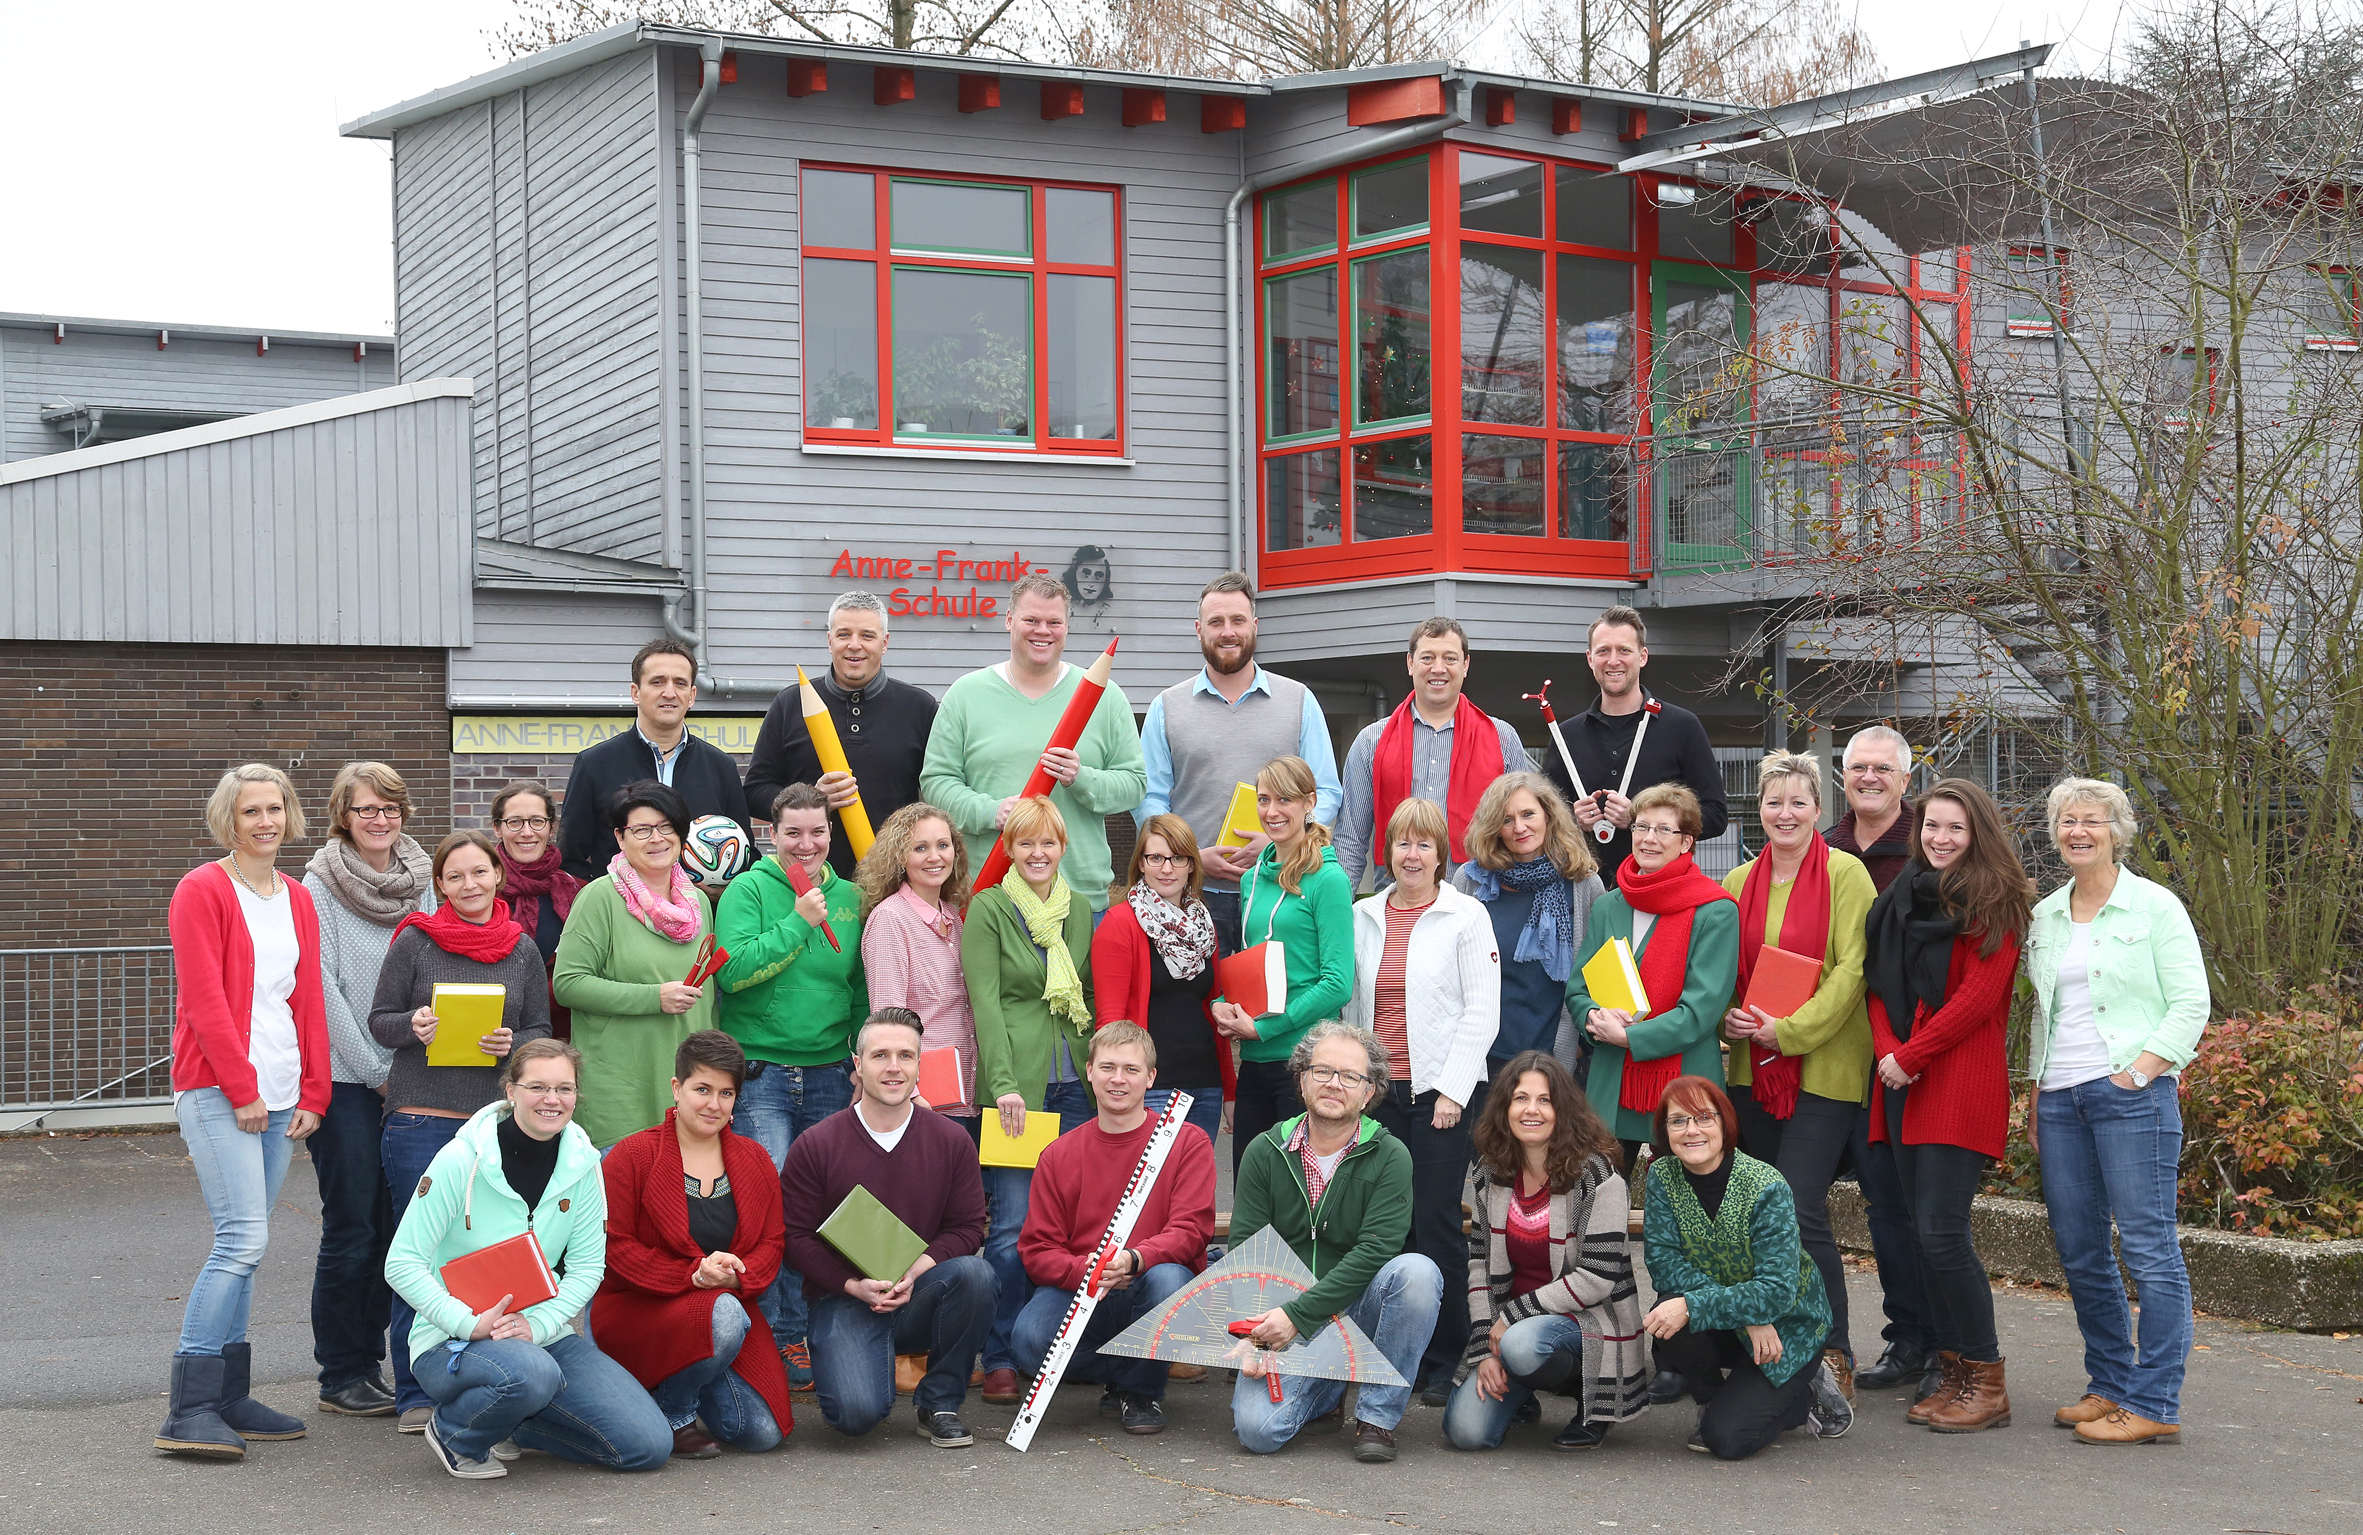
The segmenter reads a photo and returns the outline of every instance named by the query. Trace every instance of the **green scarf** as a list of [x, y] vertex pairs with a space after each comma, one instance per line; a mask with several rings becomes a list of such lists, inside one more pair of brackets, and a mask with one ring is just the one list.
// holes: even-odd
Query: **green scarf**
[[1014, 866], [1002, 878], [999, 888], [1007, 895], [1026, 926], [1029, 938], [1045, 952], [1046, 979], [1043, 997], [1055, 1015], [1062, 1015], [1077, 1028], [1088, 1028], [1092, 1022], [1078, 973], [1062, 932], [1070, 910], [1071, 892], [1063, 876], [1056, 878], [1048, 901], [1036, 896]]

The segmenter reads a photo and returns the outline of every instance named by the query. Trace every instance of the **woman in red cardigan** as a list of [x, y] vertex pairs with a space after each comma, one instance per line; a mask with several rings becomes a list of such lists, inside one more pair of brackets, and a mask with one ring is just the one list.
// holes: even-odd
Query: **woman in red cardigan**
[[249, 1439], [292, 1439], [305, 1434], [303, 1421], [274, 1411], [248, 1396], [251, 1356], [247, 1335], [254, 1272], [266, 1250], [270, 1219], [296, 1143], [315, 1131], [329, 1103], [331, 1085], [317, 915], [302, 884], [280, 877], [274, 862], [283, 843], [303, 837], [304, 820], [288, 775], [266, 764], [246, 764], [224, 773], [207, 804], [207, 825], [228, 856], [193, 870], [178, 883], [167, 912], [177, 985], [171, 1078], [176, 1115], [214, 1226], [213, 1246], [190, 1290], [173, 1363], [169, 1415], [153, 1441], [158, 1449], [216, 1459], [242, 1459]]
[[1948, 1434], [2008, 1426], [2010, 1411], [1988, 1277], [1971, 1240], [1970, 1211], [1988, 1161], [2004, 1155], [2009, 1113], [2005, 1034], [2020, 946], [2031, 919], [2031, 887], [2014, 840], [1986, 791], [1965, 779], [1946, 778], [1928, 790], [1910, 840], [1911, 860], [1873, 906], [1867, 921], [1868, 1006], [1877, 1065], [1872, 1091], [1870, 1140], [1891, 1143], [1902, 1189], [1918, 1235], [1940, 1361], [1940, 1385], [1910, 1409], [1907, 1420]]
[[602, 1349], [648, 1388], [673, 1431], [675, 1457], [702, 1459], [719, 1455], [719, 1441], [751, 1453], [773, 1449], [793, 1427], [786, 1375], [759, 1305], [753, 1303], [775, 1279], [784, 1256], [781, 1192], [768, 1152], [729, 1126], [748, 1062], [738, 1041], [716, 1029], [691, 1033], [677, 1050], [671, 1087], [675, 1103], [664, 1122], [619, 1141], [603, 1163], [608, 1205], [606, 1275], [591, 1307], [592, 1332]]
[[1146, 1027], [1155, 1045], [1162, 1087], [1146, 1095], [1150, 1113], [1161, 1114], [1174, 1088], [1191, 1093], [1194, 1102], [1187, 1118], [1214, 1142], [1218, 1129], [1228, 1128], [1237, 1072], [1228, 1041], [1215, 1028], [1210, 1004], [1220, 993], [1215, 968], [1219, 956], [1212, 919], [1203, 897], [1204, 859], [1187, 821], [1168, 812], [1148, 818], [1129, 862], [1127, 901], [1111, 906], [1093, 936], [1090, 959], [1100, 1025], [1122, 1020]]

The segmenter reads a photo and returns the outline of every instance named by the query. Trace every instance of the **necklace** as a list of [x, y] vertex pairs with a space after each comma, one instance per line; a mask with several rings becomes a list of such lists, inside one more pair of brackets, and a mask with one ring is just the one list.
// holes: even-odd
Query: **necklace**
[[257, 890], [247, 879], [233, 854], [224, 860], [234, 876], [245, 889], [259, 900], [267, 901], [273, 898], [277, 892], [277, 877], [276, 870], [272, 870], [273, 878], [273, 889], [268, 893]]

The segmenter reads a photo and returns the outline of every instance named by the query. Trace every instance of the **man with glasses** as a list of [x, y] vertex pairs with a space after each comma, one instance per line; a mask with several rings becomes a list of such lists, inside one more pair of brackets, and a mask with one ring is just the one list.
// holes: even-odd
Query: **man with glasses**
[[560, 845], [566, 871], [587, 883], [605, 873], [616, 848], [607, 821], [607, 798], [628, 784], [651, 778], [675, 789], [684, 798], [691, 820], [714, 813], [736, 821], [752, 847], [753, 829], [736, 762], [727, 753], [690, 733], [685, 720], [697, 697], [694, 659], [685, 643], [668, 638], [649, 641], [633, 657], [630, 693], [635, 709], [634, 727], [585, 750], [573, 760], [560, 812]]
[[[1857, 1116], [1849, 1147], [1863, 1196], [1883, 1298], [1885, 1349], [1877, 1362], [1856, 1375], [1858, 1389], [1882, 1390], [1923, 1379], [1920, 1397], [1934, 1392], [1938, 1369], [1920, 1251], [1889, 1143], [1869, 1143], [1869, 1106], [1867, 1101]], [[1906, 796], [1912, 765], [1912, 750], [1906, 738], [1891, 727], [1874, 724], [1855, 733], [1843, 755], [1843, 788], [1848, 808], [1825, 838], [1829, 847], [1851, 853], [1863, 861], [1877, 889], [1884, 891], [1909, 861], [1909, 838], [1917, 811]]]
[[1112, 679], [1074, 747], [1044, 748], [1082, 676], [1062, 659], [1068, 633], [1069, 593], [1058, 577], [1035, 570], [1015, 583], [1005, 623], [1011, 646], [1008, 660], [958, 678], [946, 693], [930, 737], [921, 776], [921, 797], [945, 809], [979, 863], [1038, 763], [1053, 779], [1050, 797], [1062, 814], [1069, 837], [1060, 869], [1073, 892], [1097, 913], [1105, 911], [1114, 874], [1104, 818], [1139, 806], [1145, 789], [1145, 768], [1128, 698]]
[[[1372, 1031], [1331, 1021], [1307, 1030], [1289, 1059], [1306, 1112], [1263, 1133], [1247, 1146], [1239, 1170], [1231, 1223], [1234, 1246], [1269, 1225], [1317, 1278], [1301, 1296], [1252, 1319], [1251, 1342], [1275, 1350], [1343, 1315], [1357, 1323], [1406, 1382], [1413, 1380], [1435, 1324], [1446, 1285], [1435, 1263], [1422, 1254], [1402, 1252], [1412, 1213], [1412, 1169], [1408, 1150], [1363, 1110], [1390, 1079], [1387, 1052]], [[1234, 1428], [1241, 1445], [1252, 1453], [1274, 1454], [1301, 1431], [1341, 1427], [1345, 1381], [1284, 1376], [1281, 1401], [1271, 1401], [1267, 1381], [1242, 1370], [1233, 1393]], [[1411, 1386], [1359, 1386], [1353, 1452], [1360, 1461], [1391, 1462], [1396, 1456], [1395, 1431], [1409, 1402]]]
[[1270, 839], [1252, 823], [1242, 845], [1219, 845], [1235, 791], [1277, 757], [1296, 755], [1312, 768], [1317, 786], [1312, 819], [1329, 826], [1338, 818], [1342, 798], [1333, 746], [1322, 710], [1308, 686], [1271, 673], [1255, 661], [1257, 625], [1254, 590], [1248, 576], [1236, 571], [1217, 576], [1203, 588], [1195, 627], [1205, 664], [1200, 672], [1161, 692], [1148, 707], [1141, 733], [1147, 791], [1134, 816], [1143, 827], [1154, 814], [1173, 812], [1188, 823], [1205, 857], [1203, 894], [1222, 954], [1241, 949], [1239, 884]]
[[1721, 836], [1729, 821], [1720, 768], [1703, 724], [1693, 712], [1650, 696], [1640, 680], [1648, 659], [1645, 622], [1637, 610], [1620, 605], [1607, 609], [1589, 628], [1586, 661], [1601, 691], [1593, 707], [1563, 725], [1567, 752], [1582, 780], [1580, 790], [1569, 778], [1566, 763], [1555, 753], [1545, 754], [1544, 771], [1567, 796], [1577, 822], [1594, 841], [1603, 886], [1614, 891], [1619, 867], [1631, 854], [1632, 801], [1640, 791], [1664, 782], [1684, 783], [1698, 798], [1701, 816], [1700, 844]]

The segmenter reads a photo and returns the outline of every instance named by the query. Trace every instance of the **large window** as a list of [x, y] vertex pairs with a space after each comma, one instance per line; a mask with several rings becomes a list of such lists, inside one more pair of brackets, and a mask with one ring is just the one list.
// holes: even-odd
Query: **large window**
[[1123, 432], [1120, 200], [1114, 189], [1052, 183], [943, 178], [864, 169], [808, 167], [801, 173], [803, 395], [806, 436], [810, 442], [1120, 455]]

